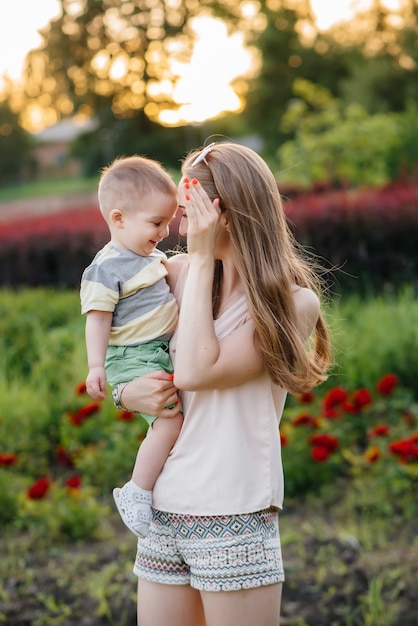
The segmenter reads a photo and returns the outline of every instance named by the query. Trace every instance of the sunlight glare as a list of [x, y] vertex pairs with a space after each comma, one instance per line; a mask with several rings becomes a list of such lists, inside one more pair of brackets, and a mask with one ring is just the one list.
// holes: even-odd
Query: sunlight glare
[[18, 81], [21, 77], [25, 58], [28, 51], [39, 46], [42, 41], [38, 31], [50, 21], [59, 15], [60, 11], [58, 0], [43, 0], [39, 3], [32, 0], [14, 0], [8, 3], [3, 0], [0, 7], [0, 92], [4, 84], [2, 76], [6, 74], [11, 80]]
[[237, 77], [246, 75], [254, 68], [254, 57], [250, 50], [244, 47], [244, 38], [242, 33], [236, 33], [229, 35], [225, 24], [217, 19], [206, 17], [198, 17], [193, 20], [191, 25], [196, 35], [196, 41], [190, 63], [185, 64], [177, 61], [172, 61], [172, 70], [179, 78], [173, 93], [174, 100], [180, 105], [178, 110], [166, 110], [161, 112], [159, 118], [162, 123], [169, 125], [188, 122], [198, 123], [215, 117], [225, 111], [239, 111], [242, 106], [242, 101], [232, 88], [231, 84]]
[[[340, 0], [333, 2], [329, 0], [310, 0], [312, 10], [315, 16], [318, 30], [326, 30], [330, 28], [335, 24], [346, 21], [351, 20], [355, 14], [369, 9], [372, 5], [374, 0]], [[391, 10], [397, 10], [404, 0], [382, 0], [382, 5]]]

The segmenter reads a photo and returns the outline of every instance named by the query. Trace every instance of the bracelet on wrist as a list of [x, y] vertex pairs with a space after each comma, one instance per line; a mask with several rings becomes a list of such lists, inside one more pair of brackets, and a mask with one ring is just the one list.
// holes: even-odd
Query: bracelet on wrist
[[112, 397], [115, 407], [119, 410], [121, 410], [127, 412], [136, 412], [126, 408], [123, 403], [122, 400], [122, 394], [124, 390], [128, 383], [128, 382], [124, 383], [121, 383], [117, 385], [116, 386], [112, 391]]

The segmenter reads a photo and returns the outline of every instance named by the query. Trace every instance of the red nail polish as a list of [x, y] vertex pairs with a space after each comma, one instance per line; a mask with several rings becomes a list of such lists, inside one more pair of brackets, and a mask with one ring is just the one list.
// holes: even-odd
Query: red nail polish
[[188, 201], [190, 200], [190, 196], [189, 195], [185, 195], [185, 200]]
[[172, 380], [174, 379], [174, 374], [168, 374], [169, 379]]
[[192, 179], [192, 184], [195, 185], [198, 183], [197, 179], [193, 178], [195, 179]]
[[190, 182], [188, 178], [184, 178], [184, 183], [189, 183]]
[[189, 189], [190, 187], [191, 186], [187, 183], [185, 183], [184, 186], [186, 189]]

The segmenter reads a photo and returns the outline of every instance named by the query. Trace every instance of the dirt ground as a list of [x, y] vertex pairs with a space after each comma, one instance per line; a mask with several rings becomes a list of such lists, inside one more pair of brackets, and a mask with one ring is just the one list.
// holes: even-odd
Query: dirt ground
[[[411, 523], [399, 539], [382, 548], [367, 551], [356, 538], [333, 527], [332, 519], [320, 519], [305, 510], [292, 510], [282, 515], [281, 530], [286, 576], [283, 592], [281, 626], [418, 626], [418, 567], [417, 522]], [[102, 541], [69, 545], [49, 545], [47, 539], [14, 532], [0, 538], [0, 623], [15, 626], [135, 626], [135, 578], [131, 571], [135, 548], [135, 539], [115, 515], [110, 521]]]

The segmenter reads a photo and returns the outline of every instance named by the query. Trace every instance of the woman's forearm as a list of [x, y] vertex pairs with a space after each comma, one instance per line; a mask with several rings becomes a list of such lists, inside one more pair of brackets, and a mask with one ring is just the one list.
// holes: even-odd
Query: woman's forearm
[[190, 264], [182, 299], [177, 332], [175, 371], [175, 384], [180, 388], [188, 389], [191, 381], [199, 381], [216, 361], [219, 355], [219, 343], [214, 330], [212, 307], [212, 287], [214, 271], [214, 263], [213, 258], [202, 257], [190, 258]]

